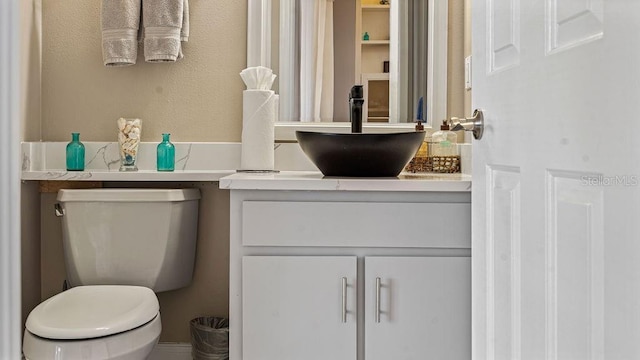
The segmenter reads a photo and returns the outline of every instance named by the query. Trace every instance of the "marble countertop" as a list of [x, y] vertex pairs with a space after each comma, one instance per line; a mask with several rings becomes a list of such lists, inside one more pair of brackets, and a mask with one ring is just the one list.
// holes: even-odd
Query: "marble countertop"
[[238, 173], [221, 178], [219, 187], [223, 189], [238, 190], [290, 190], [313, 191], [424, 191], [451, 192], [471, 192], [471, 176], [463, 174], [422, 174], [402, 173], [396, 178], [347, 178], [325, 177], [318, 171], [287, 171], [278, 173]]
[[309, 190], [332, 191], [340, 190], [353, 191], [416, 191], [467, 192], [471, 191], [471, 176], [463, 174], [417, 174], [405, 173], [393, 178], [346, 178], [324, 177], [303, 153], [297, 144], [275, 144], [275, 168], [282, 171], [278, 173], [235, 173], [240, 164], [240, 143], [176, 143], [176, 170], [172, 172], [159, 172], [155, 170], [155, 143], [141, 143], [139, 154], [139, 171], [131, 172], [120, 172], [117, 143], [109, 142], [86, 142], [86, 160], [85, 171], [65, 171], [65, 142], [33, 142], [22, 144], [22, 181], [117, 181], [130, 182], [177, 181], [198, 181], [202, 182], [219, 181], [220, 189], [255, 190]]
[[403, 173], [396, 178], [347, 178], [325, 177], [318, 171], [285, 171], [278, 173], [238, 173], [234, 170], [212, 170], [208, 171], [184, 170], [177, 170], [173, 172], [161, 172], [149, 170], [142, 170], [134, 172], [120, 172], [116, 170], [67, 171], [63, 170], [53, 170], [49, 171], [26, 171], [22, 173], [22, 180], [79, 181], [220, 181], [220, 189], [243, 190], [277, 190], [328, 191], [342, 190], [347, 191], [428, 191], [451, 192], [471, 192], [471, 176], [463, 174], [419, 174]]
[[121, 172], [117, 170], [97, 170], [77, 171], [55, 170], [49, 170], [45, 171], [22, 171], [22, 180], [72, 181], [200, 181], [204, 182], [211, 181], [218, 181], [224, 177], [235, 173], [235, 170], [178, 170], [171, 172], [161, 172], [153, 170], [143, 170], [127, 172]]
[[[120, 161], [117, 142], [85, 142], [85, 171], [66, 171], [66, 142], [24, 142], [22, 146], [22, 170], [21, 179], [27, 181], [217, 181], [221, 178], [236, 172], [240, 165], [241, 143], [174, 143], [176, 151], [175, 172], [156, 172], [156, 143], [141, 143], [138, 155], [138, 171], [126, 172], [119, 172]], [[281, 170], [316, 170], [317, 168], [307, 160], [297, 144], [277, 144], [274, 150], [279, 160], [275, 165]]]

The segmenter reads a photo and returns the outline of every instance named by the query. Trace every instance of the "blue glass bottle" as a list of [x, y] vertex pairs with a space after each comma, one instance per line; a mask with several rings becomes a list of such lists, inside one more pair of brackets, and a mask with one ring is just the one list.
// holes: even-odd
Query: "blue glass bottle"
[[175, 149], [174, 145], [170, 141], [170, 134], [164, 133], [162, 135], [163, 139], [161, 143], [158, 144], [157, 149], [157, 171], [174, 171], [175, 165]]
[[72, 133], [72, 141], [67, 144], [66, 151], [66, 166], [68, 171], [84, 171], [85, 153], [85, 149], [84, 145], [80, 142], [79, 137], [80, 133]]

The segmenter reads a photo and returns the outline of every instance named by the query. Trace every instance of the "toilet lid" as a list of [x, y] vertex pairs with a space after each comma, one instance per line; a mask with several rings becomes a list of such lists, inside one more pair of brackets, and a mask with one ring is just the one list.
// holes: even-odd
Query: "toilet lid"
[[158, 314], [159, 306], [155, 293], [150, 288], [135, 286], [105, 285], [96, 286], [81, 286], [72, 288], [50, 298], [39, 305], [29, 314], [26, 323], [27, 330], [33, 334], [44, 338], [55, 339], [85, 339], [106, 336], [130, 330], [149, 322]]

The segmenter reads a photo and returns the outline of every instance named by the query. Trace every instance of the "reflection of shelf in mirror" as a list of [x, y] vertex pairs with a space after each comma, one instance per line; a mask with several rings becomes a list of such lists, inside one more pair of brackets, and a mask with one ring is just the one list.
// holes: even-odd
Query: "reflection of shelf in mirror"
[[383, 123], [387, 123], [389, 121], [389, 117], [378, 117], [370, 116], [367, 118], [367, 122]]
[[389, 108], [387, 107], [385, 108], [369, 108], [368, 115], [369, 118], [388, 118], [389, 116]]
[[384, 5], [368, 4], [364, 4], [361, 6], [362, 10], [388, 10], [390, 9], [390, 5]]
[[364, 40], [360, 42], [363, 45], [388, 45], [390, 44], [390, 40]]
[[389, 73], [363, 73], [362, 76], [362, 81], [363, 85], [366, 82], [374, 80], [389, 80]]

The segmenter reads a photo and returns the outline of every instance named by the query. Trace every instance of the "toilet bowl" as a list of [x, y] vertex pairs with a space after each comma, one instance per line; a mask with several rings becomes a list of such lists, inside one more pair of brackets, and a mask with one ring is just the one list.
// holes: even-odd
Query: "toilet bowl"
[[37, 306], [30, 314], [27, 320], [23, 348], [25, 359], [85, 359], [90, 360], [105, 359], [131, 360], [144, 359], [148, 356], [157, 342], [161, 331], [161, 324], [158, 301], [153, 291], [144, 287], [99, 285], [101, 286], [79, 286], [54, 296]]
[[142, 360], [147, 358], [157, 343], [161, 332], [161, 322], [156, 292], [173, 290], [189, 285], [193, 275], [197, 227], [199, 190], [195, 189], [91, 189], [87, 190], [59, 190], [56, 214], [62, 218], [63, 241], [67, 280], [71, 288], [44, 301], [31, 311], [26, 321], [23, 345], [24, 357], [29, 360]]

